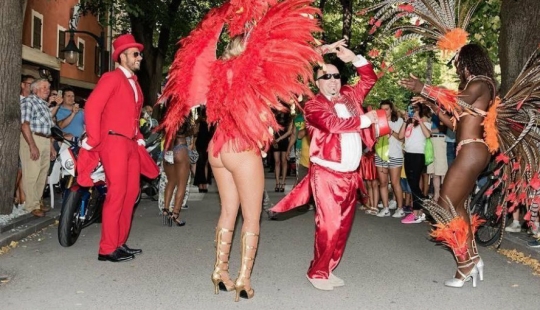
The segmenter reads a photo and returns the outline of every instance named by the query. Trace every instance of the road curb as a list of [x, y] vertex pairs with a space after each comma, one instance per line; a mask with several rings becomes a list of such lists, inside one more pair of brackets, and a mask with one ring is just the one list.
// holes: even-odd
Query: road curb
[[35, 233], [52, 224], [54, 224], [59, 217], [59, 211], [54, 214], [50, 214], [42, 218], [36, 218], [22, 225], [0, 234], [0, 248], [9, 245], [13, 241], [19, 241]]
[[529, 256], [535, 259], [540, 260], [540, 249], [536, 248], [532, 248], [527, 246], [527, 242], [534, 239], [527, 237], [526, 233], [507, 233], [505, 232], [502, 243], [498, 249], [514, 250], [514, 249], [525, 254], [525, 256]]

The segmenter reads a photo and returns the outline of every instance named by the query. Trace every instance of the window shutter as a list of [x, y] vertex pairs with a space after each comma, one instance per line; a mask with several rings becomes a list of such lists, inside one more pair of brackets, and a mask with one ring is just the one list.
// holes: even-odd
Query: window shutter
[[81, 42], [79, 42], [78, 47], [81, 52], [79, 55], [78, 63], [77, 66], [81, 68], [84, 68], [84, 62], [85, 52], [84, 48], [85, 48], [84, 44]]
[[65, 31], [59, 30], [58, 33], [58, 58], [62, 60], [64, 60], [64, 54], [62, 51], [65, 47], [66, 46], [65, 39]]
[[110, 65], [110, 51], [105, 51], [104, 56], [105, 54], [105, 60], [104, 64], [105, 66], [104, 71], [109, 71]]
[[34, 16], [34, 22], [33, 37], [33, 41], [32, 43], [34, 48], [39, 49], [41, 49], [41, 36], [42, 22], [40, 18], [36, 16]]
[[100, 50], [96, 44], [94, 53], [95, 67], [94, 65], [95, 74], [99, 76], [100, 74], [101, 59]]

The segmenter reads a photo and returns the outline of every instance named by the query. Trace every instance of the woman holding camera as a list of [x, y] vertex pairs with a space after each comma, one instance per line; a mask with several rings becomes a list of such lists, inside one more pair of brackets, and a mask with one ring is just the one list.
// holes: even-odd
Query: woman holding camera
[[420, 185], [421, 176], [426, 167], [425, 162], [425, 152], [426, 140], [430, 137], [431, 133], [430, 110], [426, 106], [420, 105], [413, 105], [414, 112], [406, 119], [399, 132], [399, 139], [404, 139], [404, 162], [406, 175], [413, 197], [413, 212], [402, 219], [402, 224], [414, 224], [424, 222], [425, 216], [422, 211], [421, 200], [427, 198], [423, 194]]

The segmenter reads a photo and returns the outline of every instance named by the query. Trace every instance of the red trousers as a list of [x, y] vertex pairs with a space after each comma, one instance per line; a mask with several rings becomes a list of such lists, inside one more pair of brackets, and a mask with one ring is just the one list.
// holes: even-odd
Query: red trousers
[[102, 143], [100, 147], [99, 155], [105, 171], [107, 188], [107, 193], [103, 208], [102, 225], [99, 253], [105, 255], [110, 254], [127, 241], [131, 227], [134, 205], [138, 194], [140, 183], [140, 161], [137, 142], [121, 136], [112, 135], [108, 135]]
[[344, 173], [336, 172], [317, 165], [311, 165], [310, 168], [311, 187], [316, 204], [315, 225], [316, 223], [314, 256], [307, 274], [310, 278], [319, 279], [328, 279], [329, 273], [336, 268], [342, 257], [351, 228], [354, 220], [357, 191], [359, 179], [359, 175], [357, 171]]

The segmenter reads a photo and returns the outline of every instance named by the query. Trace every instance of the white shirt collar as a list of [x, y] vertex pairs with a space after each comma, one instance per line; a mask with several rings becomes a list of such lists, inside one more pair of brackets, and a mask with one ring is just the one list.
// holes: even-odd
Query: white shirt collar
[[119, 67], [124, 74], [128, 79], [132, 76], [134, 75], [130, 72], [129, 71], [129, 70], [120, 65]]

